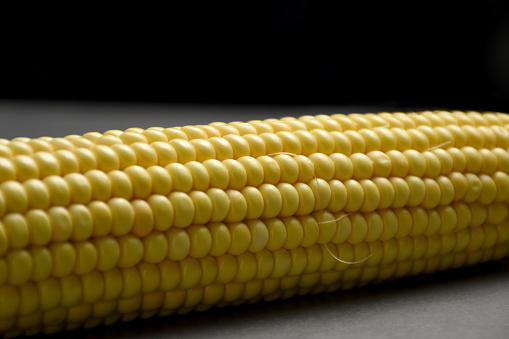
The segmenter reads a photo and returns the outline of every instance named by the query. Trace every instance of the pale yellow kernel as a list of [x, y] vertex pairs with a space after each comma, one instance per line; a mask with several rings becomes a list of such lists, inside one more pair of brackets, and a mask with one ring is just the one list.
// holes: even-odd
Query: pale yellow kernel
[[407, 210], [410, 212], [413, 222], [412, 228], [409, 234], [412, 237], [423, 235], [427, 230], [429, 219], [428, 213], [421, 207], [412, 207]]
[[349, 212], [353, 212], [358, 211], [361, 207], [363, 203], [364, 199], [364, 191], [359, 181], [355, 180], [348, 180], [344, 182], [344, 184], [347, 190], [347, 202], [345, 206], [344, 211]]
[[197, 286], [201, 280], [202, 272], [200, 264], [198, 260], [190, 257], [179, 261], [181, 273], [181, 277], [180, 288], [184, 289], [188, 289]]
[[324, 154], [320, 153], [314, 153], [309, 156], [309, 158], [313, 164], [315, 171], [316, 176], [325, 180], [329, 180], [335, 177], [335, 165], [332, 159]]
[[491, 150], [485, 149], [484, 149], [479, 150], [479, 151], [482, 157], [482, 163], [481, 172], [490, 175], [496, 172], [498, 167], [498, 160], [496, 156]]
[[[265, 205], [264, 204], [264, 199], [262, 194], [259, 189], [249, 186], [242, 188], [241, 192], [247, 204], [247, 208], [246, 219], [255, 219], [260, 218], [263, 213]], [[288, 184], [282, 183], [278, 185], [278, 189], [280, 189], [279, 185], [285, 185], [282, 187], [287, 187], [286, 185], [294, 187]], [[283, 208], [285, 202], [283, 192], [281, 192], [283, 199]], [[295, 211], [298, 206], [298, 194], [295, 192], [297, 195], [297, 205], [295, 208]]]
[[173, 224], [176, 227], [186, 227], [190, 225], [194, 218], [195, 208], [193, 201], [188, 194], [180, 192], [173, 192], [168, 196], [173, 206], [174, 217]]
[[14, 181], [7, 181], [0, 184], [0, 191], [2, 192], [5, 202], [5, 206], [6, 210], [14, 212], [21, 212], [25, 211], [28, 207], [28, 197], [23, 185], [21, 183]]
[[373, 133], [374, 131], [378, 136], [380, 140], [380, 148], [379, 150], [385, 153], [386, 152], [397, 149], [397, 144], [398, 146], [397, 140], [394, 134], [388, 128], [382, 127], [378, 127], [373, 129]]
[[426, 163], [426, 171], [425, 175], [426, 177], [435, 178], [439, 176], [442, 170], [441, 165], [441, 163], [439, 159], [434, 153], [427, 151], [422, 153], [424, 154], [423, 155]]
[[451, 133], [454, 139], [454, 147], [459, 148], [463, 147], [467, 145], [467, 137], [464, 130], [461, 127], [453, 125], [447, 125], [445, 128]]
[[100, 281], [95, 274], [89, 275], [92, 277], [96, 277], [97, 280], [103, 285], [102, 290], [98, 291], [91, 290], [89, 300], [94, 298], [98, 295], [97, 291], [102, 293], [102, 299], [106, 301], [110, 300], [115, 301], [116, 306], [116, 301], [120, 296], [122, 292], [124, 283], [123, 282], [123, 274], [117, 267], [108, 271], [102, 272], [102, 279]]
[[366, 144], [366, 152], [377, 151], [381, 149], [382, 148], [381, 143], [381, 141], [377, 133], [370, 129], [363, 129], [358, 132], [364, 139]]
[[227, 134], [229, 135], [224, 136], [224, 139], [229, 142], [232, 148], [233, 152], [233, 158], [237, 159], [244, 156], [248, 156], [251, 154], [251, 150], [249, 145], [247, 141], [242, 137], [238, 135], [231, 134]]
[[152, 166], [148, 168], [147, 167], [147, 171], [150, 176], [152, 184], [152, 192], [155, 194], [168, 195], [172, 190], [173, 185], [171, 175], [163, 168], [159, 166]]
[[171, 128], [166, 128], [161, 131], [167, 136], [168, 140], [175, 139], [179, 139], [188, 140], [188, 138], [187, 134], [178, 127], [175, 127]]
[[213, 210], [212, 202], [207, 194], [201, 191], [192, 191], [189, 195], [193, 202], [193, 204], [197, 213], [195, 213], [194, 218], [191, 224], [206, 224], [211, 218]]
[[112, 217], [112, 225], [111, 234], [116, 236], [120, 236], [124, 235], [128, 233], [132, 230], [134, 222], [134, 211], [131, 205], [128, 200], [121, 198], [114, 198], [108, 201], [108, 205], [110, 209]]
[[239, 161], [231, 159], [223, 160], [223, 163], [226, 167], [228, 171], [229, 175], [229, 188], [234, 189], [240, 189], [246, 186], [248, 177], [246, 169]]
[[[50, 196], [51, 205], [64, 206], [68, 205], [70, 201], [70, 191], [66, 181], [62, 177], [58, 176], [50, 176], [43, 179], [44, 184], [47, 186]], [[13, 197], [9, 197], [8, 201], [12, 201]], [[15, 203], [18, 205], [23, 202], [20, 201]], [[17, 197], [17, 199], [21, 199], [21, 197]], [[19, 191], [18, 194], [22, 194]], [[5, 197], [5, 191], [4, 194]]]
[[412, 149], [413, 149], [420, 152], [430, 148], [430, 142], [427, 136], [421, 131], [417, 129], [410, 129], [406, 131], [412, 140]]
[[383, 177], [379, 177], [371, 179], [372, 180], [379, 192], [380, 198], [378, 209], [384, 209], [388, 208], [392, 205], [395, 198], [395, 189], [392, 183], [387, 179]]
[[112, 186], [109, 177], [104, 172], [97, 170], [91, 170], [87, 172], [86, 171], [85, 176], [89, 182], [91, 188], [92, 194], [92, 199], [105, 201], [111, 197], [112, 191]]
[[405, 208], [400, 208], [402, 209], [397, 209], [394, 211], [397, 217], [398, 221], [398, 228], [396, 234], [393, 236], [397, 239], [401, 239], [407, 237], [410, 233], [412, 229], [413, 225], [412, 215], [409, 210]]
[[5, 259], [7, 266], [7, 270], [8, 274], [7, 279], [8, 283], [12, 285], [21, 285], [27, 282], [30, 278], [32, 272], [33, 262], [32, 258], [29, 251], [24, 250], [11, 250], [5, 255]]
[[350, 235], [347, 241], [351, 244], [355, 245], [360, 243], [364, 241], [368, 233], [368, 224], [365, 217], [359, 213], [355, 213], [349, 216], [352, 226], [352, 230]]
[[287, 235], [285, 245], [284, 243], [284, 248], [289, 249], [297, 248], [302, 243], [304, 235], [304, 230], [298, 218], [292, 217], [289, 217], [281, 219], [285, 225], [287, 231]]
[[12, 161], [12, 160], [5, 158], [0, 157], [0, 179], [3, 183], [3, 181], [15, 180], [16, 178], [16, 170]]
[[373, 176], [378, 177], [389, 177], [392, 171], [392, 162], [388, 155], [379, 151], [371, 151], [367, 155], [373, 162]]
[[[303, 270], [304, 275], [303, 276], [305, 276], [309, 274], [317, 272], [322, 264], [322, 254], [321, 250], [319, 246], [315, 244], [315, 245], [305, 248], [305, 250], [307, 258], [307, 264], [304, 271]], [[301, 277], [301, 281], [302, 283], [302, 275]]]
[[313, 245], [318, 241], [320, 229], [317, 221], [314, 217], [310, 215], [298, 217], [298, 219], [302, 226], [303, 232], [303, 238], [300, 246], [304, 247], [308, 247]]
[[366, 153], [366, 142], [362, 135], [358, 132], [356, 131], [348, 130], [344, 132], [344, 134], [349, 140], [351, 144], [352, 148], [351, 152], [354, 153]]
[[67, 183], [69, 187], [71, 201], [77, 203], [88, 203], [92, 198], [92, 191], [90, 183], [84, 175], [79, 173], [71, 173], [64, 176], [64, 179]]
[[299, 206], [295, 214], [300, 216], [304, 215], [308, 215], [314, 209], [315, 205], [315, 196], [310, 186], [300, 182], [297, 182], [294, 186], [297, 191], [299, 195]]
[[322, 179], [314, 179], [309, 182], [309, 185], [315, 197], [315, 203], [314, 210], [322, 210], [326, 208], [329, 204], [331, 199], [332, 194], [331, 189], [328, 183]]
[[52, 240], [56, 242], [66, 241], [71, 237], [73, 229], [72, 220], [68, 209], [63, 207], [56, 206], [52, 207], [48, 210], [48, 214], [51, 225]]
[[464, 155], [466, 160], [466, 168], [465, 168], [467, 172], [476, 173], [477, 173], [481, 170], [482, 166], [482, 157], [481, 153], [477, 150], [471, 147], [464, 147], [460, 150], [462, 151]]
[[333, 138], [330, 133], [325, 130], [317, 129], [309, 131], [316, 139], [318, 144], [318, 148], [317, 152], [329, 155], [333, 153], [335, 149], [335, 143]]
[[343, 154], [337, 153], [335, 153], [330, 156], [330, 158], [334, 162], [335, 172], [334, 178], [339, 180], [343, 180], [352, 179], [354, 172], [354, 167], [352, 162], [350, 158]]
[[158, 156], [156, 150], [148, 144], [140, 142], [136, 142], [128, 146], [132, 148], [136, 155], [137, 160], [137, 164], [145, 168], [158, 164], [159, 162]]
[[165, 235], [159, 232], [154, 232], [149, 235], [143, 239], [143, 250], [144, 248], [143, 260], [150, 263], [158, 263], [162, 261], [166, 258], [168, 251], [168, 240]]
[[455, 197], [455, 189], [453, 184], [449, 178], [444, 176], [441, 176], [436, 179], [437, 184], [438, 184], [440, 189], [441, 195], [439, 203], [441, 205], [447, 205], [451, 204]]
[[[284, 152], [290, 153], [298, 155], [303, 154], [303, 146], [297, 135], [293, 133], [284, 131], [280, 131], [282, 132], [277, 132], [276, 134], [280, 139], [282, 143]], [[316, 138], [315, 141], [316, 143]]]
[[[297, 211], [299, 206], [299, 195], [297, 191], [294, 186], [286, 183], [281, 183], [276, 186], [279, 191], [281, 195], [282, 201], [281, 210], [279, 214], [282, 217], [294, 215]], [[264, 204], [261, 205], [264, 206]]]
[[168, 171], [172, 178], [173, 188], [174, 191], [188, 192], [192, 190], [193, 184], [193, 178], [191, 173], [187, 167], [179, 163], [173, 163], [166, 166], [166, 170]]
[[180, 139], [174, 139], [169, 141], [169, 143], [175, 150], [177, 154], [178, 160], [181, 163], [185, 163], [190, 161], [194, 161], [198, 158], [197, 157], [196, 151], [192, 144], [188, 141]]
[[478, 149], [482, 148], [484, 145], [484, 137], [483, 135], [476, 127], [472, 126], [461, 126], [461, 128], [465, 134], [466, 136], [466, 143], [467, 145], [475, 148]]
[[136, 142], [144, 143], [148, 143], [147, 139], [142, 133], [141, 135], [142, 129], [135, 131], [131, 129], [126, 130], [126, 131], [119, 135], [119, 139], [126, 145], [130, 145]]
[[106, 271], [111, 269], [116, 266], [120, 258], [120, 247], [116, 239], [112, 237], [107, 236], [107, 237], [98, 238], [93, 241], [93, 243], [97, 251], [98, 258], [97, 265], [97, 269], [100, 271]]
[[310, 132], [301, 130], [296, 130], [298, 131], [294, 131], [294, 135], [296, 135], [300, 142], [302, 147], [302, 152], [301, 154], [305, 155], [309, 155], [318, 151], [318, 143], [316, 137], [312, 134]]
[[30, 280], [37, 281], [41, 281], [45, 279], [50, 275], [52, 268], [52, 257], [49, 251], [46, 247], [33, 247], [29, 250], [31, 258], [33, 259], [32, 271], [30, 276]]
[[278, 250], [273, 252], [274, 262], [274, 268], [271, 275], [271, 278], [280, 278], [288, 274], [291, 268], [291, 257], [289, 251], [282, 248]]
[[360, 181], [360, 183], [364, 192], [364, 198], [360, 210], [362, 212], [371, 212], [375, 210], [379, 207], [381, 200], [381, 195], [379, 190], [377, 186], [373, 181], [364, 179]]
[[[97, 145], [92, 151], [94, 152], [97, 160], [97, 165], [99, 170], [106, 172], [119, 169], [120, 164], [119, 157], [115, 151], [110, 147], [103, 145]], [[60, 160], [62, 174], [66, 173], [62, 167], [62, 163]]]
[[331, 198], [327, 209], [333, 212], [338, 212], [343, 209], [347, 202], [347, 192], [346, 188], [342, 182], [337, 180], [331, 180], [329, 184], [331, 191]]
[[117, 265], [122, 268], [126, 268], [134, 266], [142, 260], [144, 252], [143, 242], [137, 237], [130, 235], [128, 235], [117, 238], [120, 250], [120, 256]]
[[33, 154], [33, 152], [31, 148], [28, 143], [27, 143], [25, 138], [16, 138], [11, 141], [8, 141], [6, 144], [14, 156], [15, 155], [21, 155], [21, 154], [25, 155], [29, 155]]
[[496, 225], [501, 223], [505, 220], [506, 220], [508, 215], [508, 211], [505, 204], [503, 203], [493, 203], [488, 206], [487, 207], [488, 216], [486, 221], [491, 224], [495, 224]]
[[[141, 297], [140, 293], [141, 289], [141, 277], [139, 272], [136, 267], [132, 267], [128, 268], [119, 269], [122, 275], [123, 281], [123, 286], [122, 291], [120, 295], [120, 300], [117, 305], [117, 310], [122, 313], [125, 312], [130, 312], [134, 311], [139, 308], [141, 302]], [[131, 305], [132, 308], [128, 309], [129, 306], [120, 302], [121, 301], [128, 303], [130, 298], [136, 299], [140, 298], [140, 300], [135, 305]]]
[[225, 224], [221, 223], [209, 223], [208, 226], [212, 239], [212, 244], [210, 252], [211, 255], [216, 256], [222, 255], [227, 252], [230, 247], [231, 240], [231, 236], [230, 232], [228, 228]]
[[[246, 185], [257, 187], [263, 183], [264, 177], [263, 166], [255, 158], [246, 156], [238, 159], [238, 162], [244, 166], [247, 176], [247, 180]], [[288, 166], [284, 168], [280, 165], [281, 169], [282, 167], [283, 172], [282, 174], [284, 178], [283, 179], [287, 178], [293, 174], [290, 169], [287, 168]], [[278, 163], [282, 162], [285, 166], [288, 162], [282, 161], [278, 158], [281, 156], [276, 156], [275, 159]], [[294, 161], [290, 159], [290, 164], [294, 164], [296, 169], [297, 167]], [[294, 178], [291, 176], [290, 180]]]
[[26, 247], [29, 243], [31, 233], [26, 218], [21, 214], [15, 213], [17, 214], [9, 214], [3, 218], [2, 222], [3, 226], [3, 231], [6, 237], [6, 242], [10, 248], [19, 249]]
[[442, 193], [441, 188], [437, 181], [436, 181], [432, 179], [426, 178], [424, 179], [425, 189], [425, 194], [423, 202], [422, 200], [422, 205], [423, 207], [428, 209], [436, 207], [440, 202]]
[[190, 140], [190, 142], [191, 146], [195, 149], [196, 155], [196, 160], [200, 162], [202, 162], [209, 159], [215, 159], [216, 157], [216, 152], [213, 145], [207, 140], [199, 139], [192, 139], [194, 140]]
[[98, 262], [98, 253], [93, 243], [88, 241], [83, 241], [74, 244], [76, 258], [74, 267], [73, 272], [78, 275], [88, 274], [94, 269], [95, 269]]
[[[161, 273], [158, 266], [152, 263], [147, 262], [143, 261], [137, 267], [140, 273], [141, 283], [142, 283], [141, 290], [141, 294], [151, 293], [157, 291], [160, 285], [161, 281]], [[167, 254], [163, 251], [164, 257]], [[162, 302], [163, 297], [160, 301]], [[163, 235], [164, 239], [166, 237]]]
[[399, 208], [407, 205], [408, 201], [409, 201], [411, 192], [408, 182], [404, 179], [396, 177], [391, 177], [389, 180], [394, 188], [394, 200], [392, 204], [392, 208]]
[[509, 148], [509, 131], [508, 131], [501, 126], [490, 126], [490, 129], [494, 134], [496, 138], [496, 147], [505, 148], [505, 149]]
[[482, 187], [482, 191], [478, 199], [479, 202], [484, 205], [488, 205], [492, 204], [495, 200], [497, 196], [497, 190], [498, 190], [497, 186], [495, 182], [491, 177], [492, 176], [484, 175], [484, 174], [479, 176], [480, 181], [481, 179]]
[[[268, 227], [265, 223], [260, 220], [249, 220], [245, 222], [250, 231], [251, 235], [251, 243], [248, 250], [251, 252], [256, 253], [261, 251], [268, 245], [269, 241], [269, 231]], [[285, 230], [286, 233], [286, 227]]]
[[386, 155], [390, 158], [392, 165], [392, 176], [399, 177], [404, 177], [408, 174], [410, 167], [409, 161], [408, 159], [404, 154], [399, 151], [395, 150], [386, 153]]
[[404, 179], [408, 185], [410, 192], [409, 199], [407, 205], [410, 206], [416, 206], [421, 204], [424, 200], [426, 192], [426, 187], [424, 182], [421, 178], [414, 176], [409, 176]]
[[97, 237], [101, 237], [107, 234], [111, 231], [112, 223], [112, 215], [110, 210], [107, 204], [103, 202], [99, 201], [93, 201], [88, 206], [92, 219], [93, 225], [93, 236]]
[[24, 181], [29, 179], [38, 178], [39, 176], [39, 170], [38, 165], [31, 156], [23, 155], [17, 155], [13, 157], [12, 161], [16, 171], [16, 176], [18, 181]]
[[355, 153], [350, 156], [350, 161], [351, 159], [354, 169], [354, 173], [353, 178], [358, 180], [371, 178], [373, 176], [374, 166], [373, 162], [367, 155], [359, 153]]
[[159, 131], [152, 129], [149, 129], [145, 130], [141, 133], [146, 139], [148, 143], [152, 143], [157, 141], [162, 142], [168, 142], [168, 138], [165, 134], [160, 131]]
[[465, 174], [466, 183], [466, 190], [465, 197], [464, 195], [463, 199], [465, 202], [470, 203], [476, 201], [480, 198], [483, 189], [483, 185], [481, 180], [477, 175], [469, 173]]
[[133, 189], [133, 198], [143, 199], [148, 197], [152, 192], [152, 187], [153, 183], [150, 174], [143, 167], [139, 166], [130, 166], [123, 171], [128, 175], [131, 182]]
[[[236, 222], [244, 220], [247, 214], [247, 203], [244, 196], [241, 192], [234, 190], [227, 190], [226, 193], [228, 197], [229, 203], [229, 208], [228, 213], [224, 220], [227, 222]], [[263, 192], [262, 193], [263, 196]]]
[[412, 140], [410, 136], [405, 129], [399, 128], [391, 128], [391, 131], [396, 139], [397, 143], [397, 148], [401, 153], [405, 150], [413, 148], [412, 147]]
[[71, 240], [76, 241], [80, 241], [85, 240], [91, 237], [93, 230], [93, 222], [92, 217], [88, 209], [85, 205], [78, 204], [74, 204], [69, 207], [69, 211], [71, 219], [72, 225], [72, 229]]
[[212, 236], [208, 228], [204, 226], [193, 225], [185, 229], [189, 233], [190, 243], [190, 249], [189, 256], [196, 258], [202, 258], [210, 252], [212, 245]]
[[408, 174], [411, 175], [419, 177], [423, 177], [425, 174], [427, 169], [426, 165], [426, 161], [422, 153], [418, 152], [417, 151], [412, 149], [413, 150], [407, 150], [403, 152], [403, 155], [407, 158], [409, 165], [409, 170]]
[[[162, 142], [155, 142], [149, 145], [154, 151], [157, 157], [159, 166], [165, 166], [171, 163], [177, 162], [178, 158], [177, 153], [173, 146], [168, 143]], [[136, 153], [135, 156], [136, 158]]]
[[225, 191], [217, 188], [212, 188], [205, 191], [212, 203], [212, 213], [210, 221], [215, 222], [224, 220], [229, 213], [230, 207], [230, 199]]
[[64, 277], [70, 274], [73, 270], [75, 265], [76, 259], [76, 254], [73, 246], [69, 243], [60, 243], [56, 244], [52, 244], [49, 249], [52, 257], [52, 275], [56, 277]]
[[207, 140], [213, 145], [216, 155], [216, 159], [219, 160], [232, 159], [234, 155], [234, 152], [231, 144], [225, 139], [223, 138], [213, 137]]

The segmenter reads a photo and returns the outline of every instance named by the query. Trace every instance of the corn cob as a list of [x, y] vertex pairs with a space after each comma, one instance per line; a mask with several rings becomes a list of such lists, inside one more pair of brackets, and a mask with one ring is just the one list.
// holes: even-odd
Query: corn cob
[[11, 140], [0, 139], [0, 333], [8, 337], [60, 331], [194, 310], [351, 288], [385, 280], [464, 266], [506, 257], [509, 250], [509, 116], [499, 113], [437, 112], [360, 114], [274, 119], [262, 121], [219, 123], [202, 126], [118, 130], [57, 138], [18, 138]]

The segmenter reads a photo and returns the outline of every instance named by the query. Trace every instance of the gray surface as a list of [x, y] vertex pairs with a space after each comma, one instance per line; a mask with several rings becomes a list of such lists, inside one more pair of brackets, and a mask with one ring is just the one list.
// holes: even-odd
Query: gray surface
[[[272, 338], [276, 337], [359, 338], [509, 338], [509, 269], [508, 262], [481, 265], [476, 267], [441, 273], [344, 292], [300, 297], [287, 300], [210, 310], [206, 312], [136, 321], [129, 323], [72, 332], [74, 338], [110, 337], [115, 338], [192, 338], [196, 337], [219, 338]], [[394, 107], [250, 107], [117, 104], [44, 103], [0, 102], [0, 137], [11, 138], [18, 136], [35, 137], [46, 135], [57, 136], [132, 127], [169, 126], [192, 124], [203, 124], [213, 121], [249, 120], [292, 115], [390, 111]], [[54, 335], [58, 338], [70, 337], [71, 332]]]

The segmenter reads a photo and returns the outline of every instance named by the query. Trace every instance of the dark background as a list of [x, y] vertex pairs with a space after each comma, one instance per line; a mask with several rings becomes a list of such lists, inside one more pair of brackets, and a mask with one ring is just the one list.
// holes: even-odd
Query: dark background
[[187, 2], [183, 5], [160, 8], [150, 6], [109, 9], [99, 8], [31, 7], [22, 11], [1, 13], [4, 19], [16, 18], [2, 30], [2, 52], [0, 58], [0, 99], [29, 99], [220, 104], [331, 104], [336, 105], [367, 104], [509, 111], [509, 2], [504, 0], [406, 2], [402, 5], [387, 5], [391, 2], [341, 1], [326, 2], [304, 0], [274, 2], [243, 2], [239, 5], [220, 5], [216, 3]]

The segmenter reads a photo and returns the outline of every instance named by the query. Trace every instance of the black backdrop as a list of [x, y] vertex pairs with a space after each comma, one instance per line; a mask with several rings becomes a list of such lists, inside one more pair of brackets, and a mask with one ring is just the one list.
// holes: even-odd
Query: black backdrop
[[324, 2], [303, 0], [277, 2], [268, 4], [243, 2], [239, 5], [222, 5], [212, 2], [207, 4], [188, 2], [184, 5], [157, 8], [139, 7], [109, 9], [99, 8], [31, 7], [15, 13], [3, 12], [4, 19], [14, 16], [15, 20], [1, 31], [2, 47], [0, 69], [0, 99], [96, 100], [151, 102], [261, 104], [383, 104], [410, 106], [509, 111], [509, 2], [504, 0], [407, 2], [399, 6], [389, 6], [387, 2], [354, 1], [347, 5], [345, 1]]

